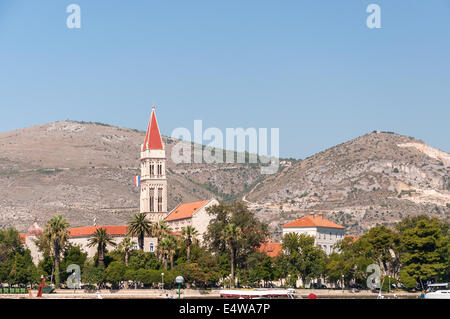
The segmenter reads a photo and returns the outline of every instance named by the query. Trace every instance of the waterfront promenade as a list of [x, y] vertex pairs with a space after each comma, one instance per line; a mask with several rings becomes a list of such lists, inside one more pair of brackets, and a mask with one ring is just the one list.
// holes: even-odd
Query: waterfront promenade
[[[151, 289], [131, 289], [113, 290], [105, 289], [90, 293], [85, 292], [81, 290], [76, 291], [64, 289], [58, 289], [55, 293], [49, 294], [44, 294], [42, 298], [47, 299], [169, 299], [174, 299], [178, 298], [178, 291], [175, 289], [171, 290]], [[354, 292], [347, 290], [315, 289], [296, 289], [295, 294], [296, 298], [307, 298], [309, 294], [314, 293], [320, 299], [337, 299], [341, 298], [348, 299], [373, 299], [377, 298], [378, 293], [367, 291]], [[181, 289], [181, 299], [215, 299], [220, 298], [219, 293], [219, 289], [209, 290]], [[419, 298], [420, 292], [413, 293], [403, 292], [383, 293], [384, 298], [414, 299]], [[33, 298], [26, 294], [0, 294], [0, 299], [39, 299], [34, 296], [36, 296], [37, 291], [33, 291]]]

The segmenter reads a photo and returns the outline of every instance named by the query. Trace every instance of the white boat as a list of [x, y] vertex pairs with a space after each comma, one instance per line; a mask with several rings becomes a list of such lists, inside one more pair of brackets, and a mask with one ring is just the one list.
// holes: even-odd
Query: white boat
[[424, 299], [450, 299], [450, 295], [449, 284], [447, 283], [440, 283], [438, 284], [429, 284], [427, 289], [425, 293]]
[[286, 298], [289, 299], [295, 299], [294, 295], [295, 291], [294, 289], [225, 289], [220, 291], [220, 297], [224, 298], [243, 299], [277, 299], [275, 298], [282, 299]]
[[427, 299], [450, 299], [450, 290], [439, 290], [437, 291], [426, 293], [424, 298]]

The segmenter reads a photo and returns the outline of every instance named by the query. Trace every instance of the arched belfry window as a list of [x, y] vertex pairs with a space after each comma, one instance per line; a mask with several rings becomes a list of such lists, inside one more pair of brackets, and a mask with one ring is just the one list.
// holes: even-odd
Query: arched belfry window
[[162, 210], [162, 193], [163, 189], [162, 188], [158, 188], [158, 212], [162, 212], [163, 208]]
[[152, 212], [154, 211], [154, 188], [150, 188], [149, 201], [149, 211]]

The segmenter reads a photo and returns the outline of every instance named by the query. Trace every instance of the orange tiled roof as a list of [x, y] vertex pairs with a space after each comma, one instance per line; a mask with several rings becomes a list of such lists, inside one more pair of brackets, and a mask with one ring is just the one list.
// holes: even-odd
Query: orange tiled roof
[[333, 222], [327, 219], [323, 218], [322, 214], [317, 216], [310, 214], [312, 215], [305, 216], [298, 219], [292, 222], [286, 224], [281, 227], [286, 228], [291, 228], [312, 227], [322, 227], [333, 228], [344, 229], [346, 228]]
[[94, 226], [78, 227], [69, 229], [69, 236], [72, 237], [86, 237], [91, 236], [100, 228], [105, 228], [107, 233], [114, 236], [126, 236], [127, 234], [128, 226], [124, 225], [119, 225], [115, 226]]
[[265, 242], [261, 244], [261, 245], [258, 249], [259, 252], [264, 253], [270, 257], [272, 257], [273, 258], [278, 256], [282, 251], [282, 247], [281, 243], [270, 241], [272, 240], [269, 240]]
[[165, 219], [165, 221], [169, 221], [183, 219], [193, 217], [191, 216], [210, 201], [211, 200], [203, 200], [205, 201], [200, 201], [182, 204], [179, 204]]
[[36, 223], [38, 222], [34, 222], [27, 230], [26, 234], [29, 235], [39, 235], [43, 233], [43, 229]]
[[21, 242], [24, 243], [25, 243], [26, 239], [26, 234], [22, 233], [20, 233], [19, 236]]
[[357, 241], [359, 238], [359, 236], [357, 235], [345, 235], [344, 238], [351, 238], [353, 242]]

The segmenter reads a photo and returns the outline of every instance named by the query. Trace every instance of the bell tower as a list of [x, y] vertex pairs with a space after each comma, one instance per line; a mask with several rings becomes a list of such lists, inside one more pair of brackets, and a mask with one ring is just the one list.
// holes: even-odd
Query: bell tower
[[141, 164], [141, 182], [140, 205], [140, 213], [144, 213], [150, 221], [154, 223], [163, 220], [167, 215], [167, 194], [166, 165], [166, 157], [165, 150], [158, 127], [155, 111], [155, 106], [153, 106], [151, 115], [144, 143], [141, 147], [141, 154], [140, 158]]

